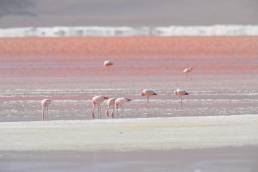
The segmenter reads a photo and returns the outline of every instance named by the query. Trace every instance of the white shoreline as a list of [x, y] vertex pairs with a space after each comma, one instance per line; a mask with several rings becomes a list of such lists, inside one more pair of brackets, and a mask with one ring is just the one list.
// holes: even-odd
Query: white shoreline
[[19, 122], [4, 122], [0, 123], [0, 151], [45, 151], [54, 150], [85, 151], [126, 151], [149, 150], [162, 150], [185, 149], [212, 148], [216, 148], [230, 146], [258, 146], [258, 115], [233, 115], [231, 116], [217, 116], [195, 117], [180, 117], [158, 118], [122, 119], [87, 120], [61, 121], [41, 121]]
[[258, 36], [258, 25], [222, 25], [200, 26], [175, 26], [160, 26], [152, 27], [144, 26], [140, 27], [120, 26], [115, 27], [111, 26], [82, 26], [68, 27], [64, 26], [46, 27], [33, 27], [11, 28], [0, 28], [0, 37], [62, 37], [89, 37], [93, 36], [102, 37], [119, 36], [117, 37], [138, 36], [165, 36], [163, 37], [172, 36]]

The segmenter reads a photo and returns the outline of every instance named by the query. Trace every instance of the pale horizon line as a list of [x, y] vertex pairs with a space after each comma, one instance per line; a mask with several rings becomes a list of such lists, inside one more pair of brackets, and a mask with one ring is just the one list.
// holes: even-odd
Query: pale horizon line
[[158, 26], [154, 27], [146, 26], [133, 27], [129, 26], [64, 26], [42, 27], [28, 27], [6, 28], [0, 28], [0, 37], [90, 37], [94, 36], [103, 37], [111, 37], [116, 36], [120, 37], [135, 36], [193, 36], [258, 36], [258, 25], [216, 25], [204, 26], [200, 25], [190, 26], [174, 25], [169, 26]]

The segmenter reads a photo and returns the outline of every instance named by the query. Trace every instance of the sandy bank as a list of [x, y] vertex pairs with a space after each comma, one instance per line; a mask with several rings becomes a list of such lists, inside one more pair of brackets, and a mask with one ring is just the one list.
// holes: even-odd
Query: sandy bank
[[196, 117], [159, 118], [139, 119], [126, 119], [104, 120], [76, 121], [53, 121], [15, 122], [0, 123], [0, 134], [1, 138], [0, 147], [0, 151], [31, 151], [42, 150], [40, 151], [51, 150], [98, 151], [98, 150], [117, 151], [150, 150], [192, 149], [201, 148], [212, 148], [230, 146], [258, 145], [258, 137], [256, 133], [258, 130], [258, 115], [237, 115], [235, 116], [218, 116]]

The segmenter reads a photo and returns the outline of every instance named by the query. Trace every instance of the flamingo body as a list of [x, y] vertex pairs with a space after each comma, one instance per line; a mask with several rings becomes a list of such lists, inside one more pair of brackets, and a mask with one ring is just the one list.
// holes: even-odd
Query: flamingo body
[[180, 89], [176, 89], [174, 92], [176, 96], [182, 96], [189, 95], [189, 93], [184, 90]]
[[113, 64], [113, 62], [109, 60], [105, 60], [107, 61], [104, 61], [104, 66], [106, 67], [114, 65]]
[[190, 94], [184, 90], [180, 89], [176, 89], [174, 92], [175, 95], [180, 97], [181, 101], [181, 108], [183, 106], [182, 97]]
[[148, 89], [144, 89], [143, 91], [142, 89], [141, 96], [145, 96], [147, 98], [147, 102], [149, 102], [149, 98], [152, 96], [154, 96], [158, 94], [152, 90]]
[[109, 116], [109, 110], [112, 109], [111, 116], [114, 117], [115, 106], [115, 102], [116, 98], [110, 98], [106, 100], [105, 103], [107, 106], [106, 114], [108, 118]]
[[108, 97], [104, 96], [93, 96], [91, 102], [92, 100], [92, 117], [95, 118], [95, 110], [97, 107], [98, 111], [98, 116], [100, 116], [101, 110], [101, 106], [104, 101], [108, 99]]
[[189, 68], [185, 68], [183, 71], [183, 73], [188, 73], [192, 72], [193, 68], [192, 67], [187, 67]]
[[42, 114], [42, 120], [45, 120], [45, 111], [48, 115], [48, 107], [51, 103], [51, 100], [49, 99], [44, 99], [42, 100], [41, 100]]
[[119, 115], [119, 111], [118, 113], [119, 108], [123, 107], [124, 104], [133, 100], [128, 98], [122, 97], [121, 98], [117, 98], [115, 101], [115, 108], [117, 112], [118, 116]]

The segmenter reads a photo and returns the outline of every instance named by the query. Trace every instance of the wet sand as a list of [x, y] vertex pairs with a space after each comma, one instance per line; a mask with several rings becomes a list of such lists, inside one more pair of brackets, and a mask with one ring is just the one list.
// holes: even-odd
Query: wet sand
[[0, 170], [8, 172], [43, 171], [51, 172], [88, 171], [172, 171], [199, 172], [213, 172], [217, 171], [228, 172], [255, 172], [258, 168], [257, 164], [258, 158], [258, 138], [256, 134], [258, 120], [256, 115], [238, 116], [191, 117], [169, 118], [129, 119], [103, 120], [81, 121], [58, 121], [36, 122], [16, 122], [0, 123], [0, 130], [1, 139], [0, 146]]
[[207, 149], [185, 150], [155, 151], [121, 152], [84, 152], [62, 151], [40, 152], [31, 151], [19, 152], [0, 152], [0, 171], [11, 172], [26, 172], [31, 171], [46, 172], [70, 172], [74, 171], [83, 172], [93, 171], [100, 172], [118, 172], [123, 171], [127, 172], [134, 171], [141, 171], [146, 172], [151, 171], [155, 172], [166, 171], [179, 172], [177, 171], [188, 172], [255, 172], [258, 168], [257, 164], [258, 158], [258, 147], [226, 147], [228, 148]]
[[0, 133], [1, 137], [0, 148], [1, 151], [49, 151], [54, 150], [93, 151], [127, 151], [150, 150], [192, 149], [224, 147], [231, 146], [258, 146], [258, 136], [256, 135], [258, 119], [258, 115], [233, 115], [231, 116], [215, 116], [191, 117], [148, 118], [128, 119], [83, 120], [49, 121], [13, 122], [4, 122], [0, 123]]

